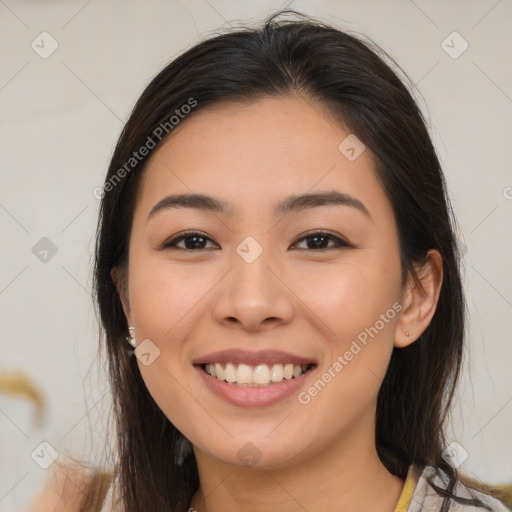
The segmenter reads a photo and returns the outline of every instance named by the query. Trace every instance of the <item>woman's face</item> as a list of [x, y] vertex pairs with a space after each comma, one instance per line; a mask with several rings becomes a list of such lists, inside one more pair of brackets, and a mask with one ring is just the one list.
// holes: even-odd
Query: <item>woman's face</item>
[[[195, 113], [179, 125], [151, 159], [139, 188], [129, 248], [128, 288], [124, 304], [129, 323], [135, 327], [138, 364], [147, 388], [168, 419], [195, 445], [196, 456], [236, 464], [271, 468], [286, 467], [326, 450], [357, 450], [374, 442], [376, 398], [394, 345], [402, 293], [398, 235], [391, 206], [374, 174], [370, 152], [311, 100], [279, 97], [251, 103], [219, 103]], [[207, 195], [210, 201], [191, 199], [186, 204], [164, 200], [170, 195]]]

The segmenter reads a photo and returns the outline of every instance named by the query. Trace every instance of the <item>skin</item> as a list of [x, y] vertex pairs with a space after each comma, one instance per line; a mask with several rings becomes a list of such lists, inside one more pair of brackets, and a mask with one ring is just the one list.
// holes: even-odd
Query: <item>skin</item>
[[[369, 149], [351, 162], [337, 148], [350, 132], [332, 118], [315, 101], [295, 96], [263, 99], [253, 103], [222, 102], [197, 112], [182, 122], [152, 156], [139, 190], [129, 246], [128, 286], [119, 289], [129, 325], [134, 325], [137, 344], [148, 338], [160, 349], [160, 355], [148, 366], [138, 362], [146, 386], [165, 415], [193, 444], [201, 484], [190, 505], [199, 511], [250, 511], [394, 510], [404, 481], [388, 472], [378, 458], [374, 438], [377, 395], [394, 346], [403, 347], [415, 341], [429, 324], [435, 310], [443, 277], [440, 253], [432, 249], [418, 285], [411, 278], [402, 284], [397, 229], [391, 205], [375, 176]], [[273, 406], [250, 408], [233, 406], [210, 392], [192, 365], [192, 359], [226, 348], [277, 349], [313, 359], [318, 365], [301, 390], [307, 390], [349, 347], [358, 334], [374, 324], [396, 302], [403, 308], [306, 406], [298, 402], [296, 393]], [[288, 195], [333, 190], [349, 194], [365, 204], [371, 218], [351, 206], [327, 205], [274, 217], [273, 206]], [[212, 195], [230, 203], [233, 212], [227, 215], [186, 208], [165, 208], [147, 220], [152, 207], [170, 193], [193, 193]], [[200, 249], [157, 249], [183, 230], [201, 230], [207, 237]], [[339, 248], [334, 240], [325, 239], [328, 249], [317, 249], [305, 233], [323, 229], [354, 246]], [[250, 265], [235, 250], [248, 235], [252, 236], [264, 250]], [[237, 454], [249, 442], [256, 446], [261, 458], [252, 468], [244, 465]]]

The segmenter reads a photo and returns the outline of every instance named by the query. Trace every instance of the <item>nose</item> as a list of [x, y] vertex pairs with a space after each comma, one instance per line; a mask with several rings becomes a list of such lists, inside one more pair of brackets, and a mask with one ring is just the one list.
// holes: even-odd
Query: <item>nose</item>
[[219, 293], [213, 307], [213, 315], [216, 321], [230, 328], [237, 328], [249, 331], [258, 331], [273, 328], [291, 321], [294, 311], [292, 298], [293, 294], [291, 290], [286, 284], [283, 273], [268, 254], [264, 251], [257, 259], [249, 263], [236, 253], [233, 258], [233, 268], [220, 284]]

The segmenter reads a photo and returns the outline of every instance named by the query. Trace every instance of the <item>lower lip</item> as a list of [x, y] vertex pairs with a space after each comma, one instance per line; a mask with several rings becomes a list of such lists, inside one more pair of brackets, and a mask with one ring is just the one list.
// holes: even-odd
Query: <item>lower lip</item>
[[210, 389], [218, 396], [233, 405], [246, 408], [255, 407], [263, 407], [272, 405], [285, 399], [297, 392], [304, 383], [306, 378], [315, 370], [313, 369], [308, 371], [297, 378], [286, 380], [266, 386], [256, 387], [241, 386], [225, 382], [215, 378], [206, 373], [200, 366], [194, 366], [201, 377]]

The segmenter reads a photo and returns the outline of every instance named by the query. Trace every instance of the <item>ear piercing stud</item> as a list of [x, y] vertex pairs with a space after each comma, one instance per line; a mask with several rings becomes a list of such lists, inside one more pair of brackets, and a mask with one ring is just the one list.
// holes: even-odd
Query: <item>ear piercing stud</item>
[[126, 339], [131, 346], [131, 347], [135, 348], [136, 346], [136, 340], [133, 336], [134, 327], [133, 326], [129, 326], [128, 328], [129, 332], [129, 336], [126, 337]]

